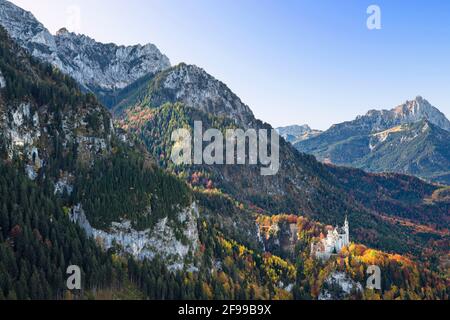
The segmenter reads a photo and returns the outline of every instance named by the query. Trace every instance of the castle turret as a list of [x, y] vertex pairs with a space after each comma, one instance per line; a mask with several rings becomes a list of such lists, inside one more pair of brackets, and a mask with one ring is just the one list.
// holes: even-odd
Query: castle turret
[[349, 226], [347, 216], [346, 214], [344, 225], [345, 237], [345, 241], [344, 245], [346, 245], [346, 246], [350, 244], [349, 237]]

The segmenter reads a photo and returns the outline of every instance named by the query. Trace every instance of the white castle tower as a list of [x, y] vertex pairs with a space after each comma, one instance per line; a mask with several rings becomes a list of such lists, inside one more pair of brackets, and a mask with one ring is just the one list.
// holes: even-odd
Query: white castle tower
[[350, 244], [349, 235], [349, 226], [347, 216], [346, 214], [344, 225], [345, 239], [345, 241], [344, 246], [348, 246]]

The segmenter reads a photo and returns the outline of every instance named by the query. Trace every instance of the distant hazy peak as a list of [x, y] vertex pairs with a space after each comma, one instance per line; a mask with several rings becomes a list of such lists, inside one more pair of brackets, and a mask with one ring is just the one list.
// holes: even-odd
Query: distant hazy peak
[[293, 125], [282, 127], [277, 128], [278, 133], [282, 135], [285, 134], [295, 135], [299, 135], [312, 131], [312, 130], [309, 125], [305, 124], [303, 125]]
[[284, 138], [285, 140], [294, 144], [294, 143], [305, 140], [317, 136], [322, 133], [322, 131], [313, 129], [311, 129], [309, 125], [303, 124], [305, 125], [293, 125], [284, 127], [280, 127], [276, 129], [280, 136]]

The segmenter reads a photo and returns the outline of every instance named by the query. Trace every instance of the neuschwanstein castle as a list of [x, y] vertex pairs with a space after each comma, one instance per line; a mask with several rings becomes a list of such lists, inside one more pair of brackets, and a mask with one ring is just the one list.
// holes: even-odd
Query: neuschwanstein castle
[[350, 245], [349, 236], [349, 226], [348, 221], [346, 216], [343, 228], [337, 226], [333, 229], [328, 231], [327, 237], [321, 240], [320, 242], [311, 244], [311, 255], [319, 259], [328, 260], [332, 256], [337, 254], [341, 251], [343, 247]]

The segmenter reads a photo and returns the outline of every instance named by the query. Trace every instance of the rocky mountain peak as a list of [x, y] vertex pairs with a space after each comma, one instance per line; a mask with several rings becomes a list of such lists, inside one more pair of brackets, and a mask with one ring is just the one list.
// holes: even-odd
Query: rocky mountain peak
[[122, 89], [144, 76], [150, 73], [154, 74], [170, 67], [170, 60], [164, 55], [153, 44], [128, 46], [118, 46], [112, 43], [108, 44], [100, 43], [89, 37], [72, 33], [64, 32], [55, 36], [59, 56], [64, 63], [64, 68], [67, 73], [71, 75], [80, 83], [92, 89], [111, 90]]
[[0, 23], [6, 30], [10, 36], [12, 38], [22, 47], [26, 49], [34, 56], [40, 59], [51, 63], [59, 67], [61, 66], [61, 62], [57, 56], [56, 51], [56, 44], [54, 38], [46, 28], [29, 12], [24, 10], [8, 1], [0, 0]]
[[54, 36], [30, 13], [5, 0], [0, 0], [0, 24], [4, 26], [11, 37], [21, 46], [26, 49], [35, 57], [41, 60], [52, 64], [75, 79], [86, 89], [96, 92], [112, 91], [124, 88], [147, 74], [157, 73], [170, 67], [170, 60], [160, 52], [154, 44], [127, 46], [120, 46], [113, 44], [106, 44], [100, 43], [86, 36], [69, 32], [66, 28], [60, 29]]
[[222, 82], [216, 79], [198, 66], [182, 63], [161, 73], [153, 80], [150, 86], [150, 91], [146, 99], [154, 107], [158, 107], [165, 103], [169, 102], [173, 103], [180, 102], [186, 106], [219, 116], [231, 118], [240, 124], [246, 125], [255, 120], [254, 116], [250, 108], [241, 101], [239, 97], [235, 94]]
[[63, 27], [57, 31], [56, 34], [58, 36], [62, 36], [67, 34], [70, 32], [64, 27]]
[[433, 111], [432, 108], [433, 108], [429, 102], [420, 96], [419, 95], [416, 99], [409, 101], [409, 100], [391, 110], [398, 115], [403, 117], [413, 115], [422, 114], [425, 112]]
[[423, 120], [428, 120], [433, 124], [445, 130], [450, 131], [450, 122], [443, 113], [429, 103], [427, 100], [420, 96], [419, 96], [412, 100], [409, 100], [398, 106], [390, 110], [370, 110], [363, 116], [358, 116], [355, 121], [344, 123], [347, 125], [352, 125], [359, 124], [373, 131], [377, 131], [384, 130], [397, 125], [414, 123]]
[[408, 101], [402, 104], [391, 110], [396, 117], [402, 119], [402, 122], [407, 123], [412, 123], [417, 122], [423, 120], [427, 120], [432, 123], [440, 127], [445, 130], [450, 131], [450, 122], [445, 116], [445, 115], [436, 108], [430, 104], [427, 100], [420, 96], [417, 96], [414, 100]]

